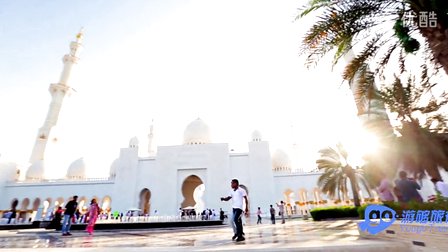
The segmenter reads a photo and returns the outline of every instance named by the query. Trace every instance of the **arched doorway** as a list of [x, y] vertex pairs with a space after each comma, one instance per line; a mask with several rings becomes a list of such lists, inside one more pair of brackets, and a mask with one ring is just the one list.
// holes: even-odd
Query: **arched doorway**
[[190, 175], [183, 181], [181, 191], [182, 189], [182, 194], [184, 198], [182, 202], [180, 207], [183, 208], [189, 207], [193, 207], [199, 212], [203, 211], [205, 207], [205, 203], [203, 202], [203, 198], [205, 191], [205, 186], [202, 181], [198, 176], [194, 175]]
[[308, 199], [308, 195], [307, 195], [308, 193], [306, 189], [302, 188], [300, 189], [299, 190], [299, 200], [304, 203], [307, 204]]
[[87, 202], [88, 200], [86, 196], [81, 196], [78, 201], [78, 207], [79, 211], [83, 213], [87, 211], [88, 207], [90, 202]]
[[139, 207], [141, 210], [143, 214], [150, 214], [150, 205], [151, 191], [147, 188], [145, 188], [141, 190], [139, 197]]
[[35, 211], [37, 211], [40, 206], [41, 202], [40, 198], [35, 198], [35, 200], [33, 202], [33, 206], [32, 210]]
[[103, 212], [109, 213], [111, 209], [111, 197], [109, 196], [105, 196], [102, 201], [101, 208]]
[[58, 197], [55, 201], [55, 202], [54, 206], [56, 207], [60, 206], [63, 207], [64, 205], [64, 198], [62, 197]]
[[22, 200], [21, 209], [22, 211], [26, 211], [27, 210], [30, 203], [30, 202], [29, 198], [26, 198]]
[[284, 197], [286, 205], [286, 211], [288, 215], [295, 214], [296, 210], [296, 204], [295, 195], [294, 191], [288, 188], [284, 192]]
[[12, 210], [16, 210], [17, 206], [18, 206], [19, 202], [17, 198], [14, 198], [11, 202], [11, 208]]

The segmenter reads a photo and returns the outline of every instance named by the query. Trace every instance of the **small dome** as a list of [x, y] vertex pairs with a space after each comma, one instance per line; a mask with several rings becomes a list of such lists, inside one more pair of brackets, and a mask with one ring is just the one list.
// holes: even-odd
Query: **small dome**
[[44, 166], [44, 162], [43, 160], [39, 160], [32, 164], [28, 169], [26, 175], [26, 179], [29, 180], [40, 180], [44, 179], [44, 173], [45, 169]]
[[109, 174], [110, 178], [115, 178], [117, 174], [117, 172], [119, 169], [119, 167], [120, 163], [118, 158], [116, 159], [112, 162], [110, 169], [110, 173]]
[[86, 165], [83, 158], [80, 158], [72, 162], [67, 171], [66, 177], [69, 179], [84, 179], [85, 177]]
[[184, 144], [190, 145], [197, 144], [201, 144], [210, 143], [210, 132], [209, 127], [201, 120], [203, 119], [198, 118], [189, 124], [186, 128], [184, 132]]
[[272, 158], [272, 163], [274, 172], [275, 171], [291, 171], [291, 161], [288, 155], [285, 151], [279, 149], [277, 150], [276, 150]]
[[134, 137], [130, 139], [129, 144], [129, 148], [138, 148], [139, 144], [139, 141], [137, 137]]
[[252, 140], [253, 142], [257, 142], [262, 141], [262, 137], [261, 133], [257, 130], [255, 130], [254, 132], [253, 130], [252, 136]]
[[17, 164], [15, 163], [0, 163], [0, 181], [15, 181], [19, 179], [20, 173], [20, 169], [19, 169]]

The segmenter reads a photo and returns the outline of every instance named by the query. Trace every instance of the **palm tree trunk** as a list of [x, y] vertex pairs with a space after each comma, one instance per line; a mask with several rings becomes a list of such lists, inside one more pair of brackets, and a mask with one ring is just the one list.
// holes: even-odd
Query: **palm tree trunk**
[[352, 190], [354, 203], [356, 207], [359, 207], [361, 205], [360, 202], [358, 188], [358, 184], [355, 173], [352, 167], [348, 166], [345, 167], [346, 174], [350, 181]]
[[437, 27], [419, 27], [419, 29], [422, 34], [426, 39], [430, 48], [435, 61], [441, 65], [446, 73], [448, 74], [448, 28], [443, 26], [441, 22], [438, 22]]

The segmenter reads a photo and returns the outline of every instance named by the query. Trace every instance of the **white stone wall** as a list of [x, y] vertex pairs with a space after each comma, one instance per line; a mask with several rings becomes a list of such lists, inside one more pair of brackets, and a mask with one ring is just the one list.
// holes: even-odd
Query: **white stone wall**
[[0, 209], [8, 209], [13, 198], [29, 198], [31, 202], [38, 196], [41, 200], [41, 205], [48, 196], [54, 200], [59, 197], [67, 199], [73, 195], [84, 196], [90, 200], [94, 196], [101, 199], [108, 195], [111, 199], [111, 205], [112, 211], [126, 212], [128, 208], [140, 208], [140, 194], [143, 189], [147, 188], [151, 192], [150, 205], [150, 214], [153, 215], [155, 210], [161, 215], [176, 215], [183, 199], [182, 186], [186, 178], [192, 175], [198, 176], [205, 185], [205, 193], [203, 197], [204, 207], [217, 210], [222, 207], [225, 211], [231, 210], [231, 202], [221, 202], [220, 197], [229, 195], [231, 179], [237, 178], [248, 190], [251, 213], [255, 213], [259, 205], [266, 213], [269, 205], [284, 200], [284, 193], [288, 188], [295, 193], [295, 201], [299, 201], [298, 194], [300, 189], [305, 188], [308, 192], [309, 201], [314, 200], [312, 196], [319, 174], [283, 174], [272, 171], [272, 161], [268, 142], [263, 141], [249, 142], [249, 153], [229, 153], [228, 144], [220, 143], [190, 145], [164, 146], [158, 147], [157, 156], [144, 158], [138, 157], [138, 146], [121, 149], [119, 158], [113, 163], [116, 170], [116, 175], [114, 179], [109, 181], [85, 182], [78, 181], [74, 182], [65, 181], [56, 183], [44, 182], [10, 184], [5, 187], [0, 188], [2, 199]]

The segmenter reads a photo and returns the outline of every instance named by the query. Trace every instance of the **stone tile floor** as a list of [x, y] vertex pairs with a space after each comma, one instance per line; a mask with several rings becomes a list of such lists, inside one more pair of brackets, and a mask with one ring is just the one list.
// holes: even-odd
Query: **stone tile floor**
[[49, 230], [39, 229], [0, 231], [0, 251], [88, 251], [232, 251], [236, 250], [245, 251], [375, 251], [395, 250], [394, 252], [412, 250], [409, 246], [398, 242], [367, 239], [360, 238], [357, 229], [357, 222], [352, 220], [323, 221], [319, 222], [296, 220], [291, 220], [284, 224], [275, 224], [247, 225], [243, 228], [246, 235], [246, 241], [237, 243], [231, 240], [233, 233], [229, 225], [210, 227], [174, 228], [138, 230], [108, 230], [96, 231], [94, 235], [90, 236], [81, 231], [74, 231], [72, 236], [61, 236], [61, 233]]

